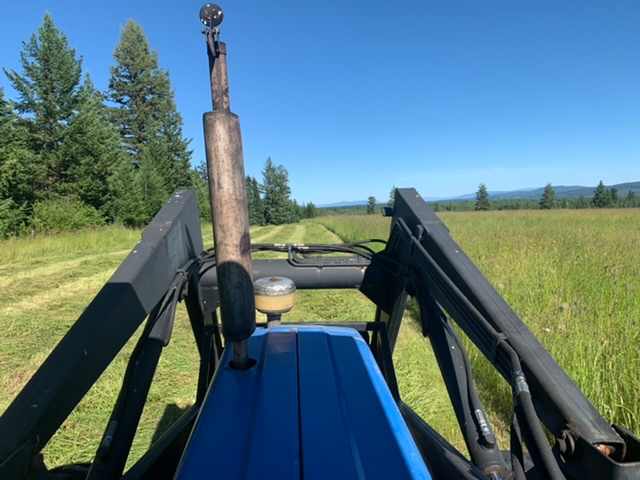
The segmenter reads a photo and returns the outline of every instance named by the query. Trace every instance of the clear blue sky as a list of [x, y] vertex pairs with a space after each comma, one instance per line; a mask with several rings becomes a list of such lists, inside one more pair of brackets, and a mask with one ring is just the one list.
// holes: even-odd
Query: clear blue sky
[[[232, 110], [241, 117], [247, 174], [258, 175], [268, 155], [289, 170], [293, 194], [298, 200], [320, 203], [363, 199], [371, 194], [386, 200], [391, 185], [414, 186], [425, 196], [451, 196], [475, 191], [481, 181], [494, 191], [553, 184], [593, 184], [640, 180], [640, 1], [464, 1], [314, 1], [221, 0], [226, 16], [222, 32], [229, 49]], [[197, 17], [200, 1], [149, 1], [25, 0], [3, 2], [0, 24], [0, 66], [18, 68], [18, 47], [37, 27], [48, 10], [84, 60], [84, 66], [100, 89], [107, 85], [112, 56], [123, 23], [131, 17], [142, 25], [164, 68], [169, 70], [186, 135], [193, 139], [194, 163], [203, 159], [201, 113], [209, 108], [207, 63]], [[13, 95], [3, 74], [0, 84]]]

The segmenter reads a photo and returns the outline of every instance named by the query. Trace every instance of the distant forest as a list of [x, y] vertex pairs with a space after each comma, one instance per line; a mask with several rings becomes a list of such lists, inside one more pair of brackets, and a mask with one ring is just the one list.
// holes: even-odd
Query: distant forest
[[[590, 196], [556, 198], [555, 188], [550, 184], [546, 184], [539, 199], [529, 198], [504, 198], [492, 199], [485, 184], [480, 184], [474, 199], [459, 200], [427, 201], [428, 205], [436, 211], [477, 211], [500, 210], [545, 209], [630, 208], [640, 208], [640, 195], [629, 189], [624, 196], [619, 195], [618, 190], [614, 187], [606, 187], [601, 180]], [[392, 206], [395, 187], [392, 187], [387, 203], [379, 203], [373, 195], [369, 197], [366, 204], [340, 207], [318, 207], [318, 212], [322, 215], [347, 214], [376, 214], [381, 212], [383, 208]]]
[[[186, 187], [195, 189], [203, 218], [210, 219], [205, 165], [192, 167], [189, 142], [182, 133], [182, 119], [177, 110], [168, 72], [159, 67], [157, 54], [150, 47], [142, 28], [132, 20], [126, 23], [116, 46], [107, 91], [98, 91], [87, 73], [83, 73], [82, 61], [50, 16], [46, 14], [40, 27], [22, 46], [20, 53], [21, 71], [3, 69], [17, 96], [9, 100], [0, 88], [0, 237], [36, 231], [66, 230], [115, 222], [136, 227], [146, 224], [175, 190]], [[261, 184], [254, 178], [247, 178], [252, 221], [256, 223], [285, 223], [314, 214], [314, 204], [301, 206], [291, 199], [287, 171], [268, 159]]]

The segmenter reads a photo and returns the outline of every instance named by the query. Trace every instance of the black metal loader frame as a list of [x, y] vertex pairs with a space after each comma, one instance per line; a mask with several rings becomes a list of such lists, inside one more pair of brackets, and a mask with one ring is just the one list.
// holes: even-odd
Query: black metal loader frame
[[[293, 279], [298, 289], [358, 288], [377, 305], [375, 321], [340, 325], [356, 328], [368, 342], [429, 469], [435, 479], [640, 479], [640, 441], [630, 432], [603, 419], [597, 411], [448, 234], [448, 230], [413, 188], [396, 190], [390, 236], [383, 250], [376, 253], [369, 241], [336, 245], [252, 245], [252, 250], [287, 252], [287, 259], [253, 260], [254, 278], [277, 274]], [[195, 196], [190, 190], [175, 193], [144, 232], [142, 238], [0, 418], [0, 478], [86, 479], [157, 479], [172, 478], [224, 347], [217, 316], [218, 296], [215, 251], [204, 251]], [[170, 340], [177, 303], [184, 300], [200, 358], [196, 400], [126, 473], [125, 465], [161, 352]], [[468, 460], [402, 401], [396, 382], [392, 355], [409, 295], [418, 303], [423, 334], [428, 337], [438, 362], [469, 453]], [[120, 392], [92, 463], [46, 469], [40, 452], [144, 320], [146, 324], [129, 360]], [[477, 392], [464, 346], [452, 325], [454, 321], [509, 383], [513, 393], [513, 411], [509, 451], [500, 448]]]

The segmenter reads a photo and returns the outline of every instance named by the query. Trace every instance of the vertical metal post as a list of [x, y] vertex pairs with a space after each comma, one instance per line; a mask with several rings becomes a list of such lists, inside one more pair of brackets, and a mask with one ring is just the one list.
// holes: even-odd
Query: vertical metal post
[[203, 121], [216, 261], [216, 266], [219, 283], [220, 301], [223, 331], [226, 341], [231, 342], [234, 352], [232, 366], [238, 368], [248, 368], [252, 363], [248, 356], [247, 340], [255, 329], [256, 324], [252, 277], [251, 248], [241, 133], [238, 116], [230, 112], [229, 90], [225, 44], [216, 40], [218, 26], [222, 19], [221, 8], [214, 6], [209, 7], [218, 9], [219, 17], [204, 18], [201, 10], [201, 18], [206, 28], [207, 44], [209, 58], [213, 111], [204, 114]]

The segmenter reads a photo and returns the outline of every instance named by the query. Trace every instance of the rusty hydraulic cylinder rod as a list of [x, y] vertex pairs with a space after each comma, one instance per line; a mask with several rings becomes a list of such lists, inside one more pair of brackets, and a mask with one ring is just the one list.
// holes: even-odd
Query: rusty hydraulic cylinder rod
[[211, 85], [211, 90], [213, 106], [213, 111], [230, 111], [230, 105], [229, 86], [226, 55], [227, 57], [226, 44], [223, 42], [214, 42], [213, 47], [213, 59], [210, 59]]
[[222, 14], [218, 6], [208, 4], [202, 8], [218, 8], [220, 13], [219, 22], [205, 32], [210, 63], [211, 90], [214, 111], [203, 114], [203, 121], [216, 261], [216, 268], [219, 282], [220, 302], [223, 332], [226, 341], [231, 343], [233, 350], [233, 360], [231, 366], [235, 368], [249, 368], [253, 362], [249, 357], [247, 341], [255, 329], [256, 324], [252, 277], [251, 247], [241, 133], [238, 116], [230, 112], [229, 91], [226, 61], [226, 46], [215, 38]]

